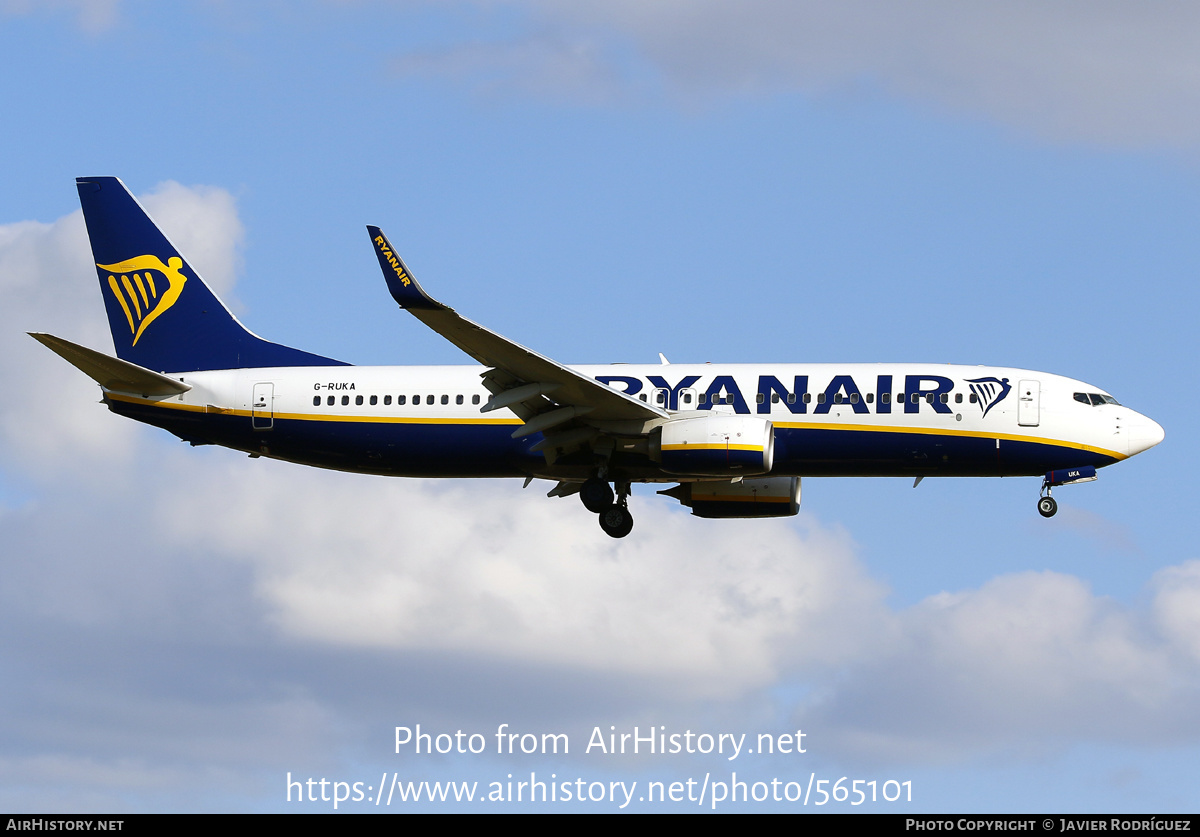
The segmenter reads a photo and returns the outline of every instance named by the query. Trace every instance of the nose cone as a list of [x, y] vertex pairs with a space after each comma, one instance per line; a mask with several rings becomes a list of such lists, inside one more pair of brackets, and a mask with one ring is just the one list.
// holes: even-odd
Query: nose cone
[[1138, 415], [1128, 426], [1129, 455], [1134, 455], [1142, 452], [1162, 442], [1165, 436], [1164, 429], [1156, 422], [1144, 416]]

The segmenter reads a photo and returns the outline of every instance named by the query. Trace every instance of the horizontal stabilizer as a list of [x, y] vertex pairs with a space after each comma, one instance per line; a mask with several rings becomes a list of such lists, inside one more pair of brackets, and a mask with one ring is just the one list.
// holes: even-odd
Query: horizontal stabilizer
[[53, 335], [42, 333], [30, 333], [31, 336], [79, 369], [106, 389], [145, 396], [177, 395], [193, 389], [190, 385], [134, 364], [79, 345]]

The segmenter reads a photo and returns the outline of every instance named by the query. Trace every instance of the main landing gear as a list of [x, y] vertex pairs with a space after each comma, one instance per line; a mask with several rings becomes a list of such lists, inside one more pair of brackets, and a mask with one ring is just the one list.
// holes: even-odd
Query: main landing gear
[[628, 535], [633, 527], [633, 518], [627, 507], [630, 487], [628, 482], [618, 483], [616, 495], [606, 480], [596, 476], [584, 482], [579, 491], [581, 501], [588, 510], [598, 515], [600, 525], [605, 533], [614, 538], [622, 538]]

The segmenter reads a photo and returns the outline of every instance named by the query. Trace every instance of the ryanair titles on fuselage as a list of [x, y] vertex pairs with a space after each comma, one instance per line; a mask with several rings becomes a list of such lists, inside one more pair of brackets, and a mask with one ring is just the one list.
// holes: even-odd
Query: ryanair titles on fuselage
[[[931, 374], [909, 374], [903, 376], [903, 386], [896, 389], [898, 375], [876, 374], [871, 386], [864, 388], [850, 374], [834, 375], [824, 389], [810, 392], [810, 375], [794, 375], [789, 385], [773, 375], [759, 375], [753, 399], [748, 400], [733, 375], [715, 375], [702, 391], [696, 386], [704, 379], [699, 375], [688, 375], [672, 385], [660, 374], [641, 377], [618, 375], [599, 375], [595, 379], [636, 397], [647, 388], [665, 391], [668, 410], [707, 409], [716, 404], [729, 404], [737, 414], [769, 414], [775, 402], [794, 414], [826, 414], [835, 406], [852, 409], [856, 414], [887, 414], [893, 412], [918, 413], [923, 402], [932, 407], [936, 413], [953, 413], [950, 396], [954, 389], [954, 381], [948, 377]], [[983, 377], [971, 380], [972, 400], [984, 414], [1008, 395], [1011, 390], [1008, 378]], [[700, 395], [694, 407], [681, 401], [681, 394], [691, 390]]]

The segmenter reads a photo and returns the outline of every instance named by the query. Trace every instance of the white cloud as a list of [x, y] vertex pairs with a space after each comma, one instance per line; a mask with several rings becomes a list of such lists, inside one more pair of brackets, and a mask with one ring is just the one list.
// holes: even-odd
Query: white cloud
[[1157, 627], [1170, 642], [1173, 648], [1200, 664], [1200, 561], [1193, 560], [1177, 566], [1169, 567], [1159, 571], [1152, 581], [1153, 597], [1153, 613]]
[[1157, 744], [1197, 739], [1200, 729], [1192, 711], [1200, 685], [1200, 668], [1180, 655], [1200, 644], [1200, 622], [1180, 614], [1193, 590], [1179, 591], [1176, 576], [1196, 576], [1196, 568], [1190, 564], [1162, 572], [1152, 585], [1161, 591], [1145, 612], [1093, 594], [1080, 578], [1049, 572], [1030, 572], [994, 578], [979, 589], [935, 595], [898, 615], [897, 639], [884, 654], [857, 667], [812, 709], [819, 725], [833, 730], [850, 752], [869, 758], [895, 760], [960, 758], [984, 752], [1021, 752], [1082, 741]]
[[238, 462], [187, 482], [186, 498], [168, 489], [159, 496], [163, 526], [205, 549], [253, 563], [261, 592], [284, 631], [307, 640], [361, 648], [419, 649], [638, 677], [683, 689], [693, 696], [735, 695], [772, 682], [784, 664], [826, 662], [857, 651], [858, 640], [883, 595], [880, 587], [866, 578], [843, 538], [810, 525], [803, 534], [783, 522], [699, 521], [666, 512], [665, 501], [638, 498], [636, 536], [619, 543], [606, 538], [576, 500], [548, 500], [533, 490], [519, 495], [513, 483], [453, 484], [349, 476]]
[[533, 33], [500, 42], [460, 44], [408, 61], [410, 67], [470, 80], [483, 90], [498, 78], [507, 86], [561, 98], [569, 90], [584, 101], [611, 99], [615, 84], [624, 84], [626, 95], [643, 96], [653, 75], [690, 104], [728, 97], [795, 91], [822, 97], [873, 89], [953, 111], [985, 117], [1043, 138], [1132, 146], [1192, 147], [1200, 140], [1200, 59], [1192, 36], [1200, 22], [1200, 9], [1183, 2], [1158, 3], [1151, 7], [1115, 2], [965, 4], [944, 0], [891, 4], [851, 0], [834, 4], [816, 1], [752, 0], [736, 4], [717, 0], [662, 0], [652, 3], [615, 0], [569, 3], [532, 0], [502, 4], [528, 11]]
[[62, 8], [75, 15], [77, 25], [85, 32], [92, 35], [97, 35], [109, 30], [115, 25], [119, 17], [119, 0], [0, 0], [0, 12], [9, 15], [26, 15], [35, 12], [57, 11]]

